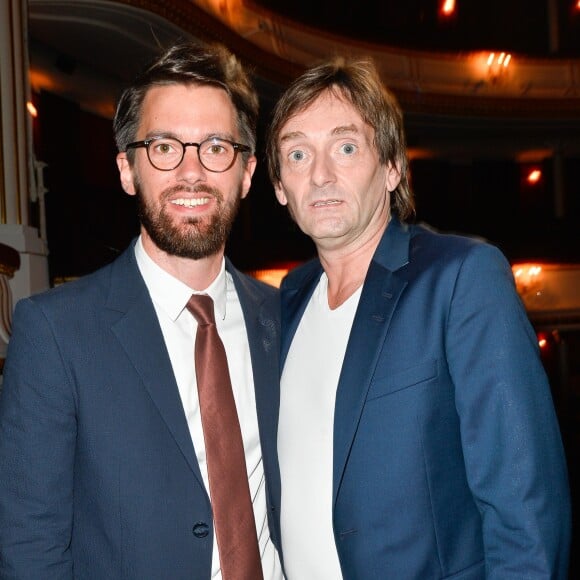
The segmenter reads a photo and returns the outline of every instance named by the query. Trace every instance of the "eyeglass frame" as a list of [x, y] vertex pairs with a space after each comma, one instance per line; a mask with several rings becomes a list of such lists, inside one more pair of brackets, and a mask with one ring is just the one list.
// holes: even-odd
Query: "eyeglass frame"
[[[152, 167], [160, 171], [172, 171], [176, 169], [180, 166], [184, 159], [187, 147], [192, 146], [197, 147], [197, 156], [200, 163], [205, 170], [215, 173], [222, 173], [227, 171], [233, 167], [239, 153], [251, 152], [251, 147], [220, 137], [210, 137], [198, 143], [194, 142], [183, 142], [179, 139], [175, 137], [161, 136], [158, 136], [147, 139], [133, 142], [128, 144], [125, 149], [126, 154], [129, 149], [144, 148], [146, 149], [148, 160]], [[234, 149], [234, 154], [231, 163], [225, 169], [219, 170], [208, 168], [201, 159], [200, 149], [203, 144], [212, 141], [216, 141], [225, 142], [231, 145]], [[181, 158], [177, 164], [172, 168], [164, 169], [158, 167], [152, 162], [149, 151], [149, 146], [156, 141], [164, 139], [168, 139], [179, 143], [182, 147], [182, 153]]]

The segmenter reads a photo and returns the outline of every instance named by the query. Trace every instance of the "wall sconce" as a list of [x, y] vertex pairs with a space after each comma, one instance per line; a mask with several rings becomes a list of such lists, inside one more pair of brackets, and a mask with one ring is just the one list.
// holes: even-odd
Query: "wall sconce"
[[537, 168], [532, 168], [527, 172], [526, 179], [527, 184], [531, 186], [535, 185], [540, 182], [540, 181], [542, 177], [542, 173], [541, 169]]
[[507, 72], [512, 58], [511, 54], [504, 52], [497, 53], [493, 52], [490, 52], [487, 61], [487, 74], [488, 78], [492, 84], [498, 83]]
[[38, 112], [35, 106], [32, 101], [27, 101], [26, 106], [27, 109], [32, 118], [37, 118], [38, 116]]
[[456, 7], [456, 0], [441, 0], [439, 12], [442, 17], [449, 17], [455, 14]]

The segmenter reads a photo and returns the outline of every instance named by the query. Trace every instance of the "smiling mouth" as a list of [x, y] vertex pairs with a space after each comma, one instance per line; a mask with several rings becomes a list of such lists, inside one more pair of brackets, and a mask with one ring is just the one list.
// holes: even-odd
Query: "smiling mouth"
[[206, 204], [209, 202], [210, 198], [208, 197], [204, 197], [202, 198], [180, 198], [172, 200], [171, 201], [172, 204], [185, 207], [194, 207]]
[[340, 203], [340, 200], [337, 200], [333, 199], [331, 200], [324, 200], [318, 201], [313, 204], [313, 207], [324, 207], [329, 206], [336, 205]]

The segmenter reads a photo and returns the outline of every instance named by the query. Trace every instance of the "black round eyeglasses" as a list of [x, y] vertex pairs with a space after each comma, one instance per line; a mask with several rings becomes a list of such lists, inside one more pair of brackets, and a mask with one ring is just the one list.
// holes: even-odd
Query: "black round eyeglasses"
[[190, 142], [184, 143], [174, 137], [154, 137], [149, 139], [128, 144], [125, 149], [146, 148], [148, 159], [152, 166], [161, 171], [170, 171], [176, 169], [183, 160], [186, 148], [190, 146], [196, 147], [199, 161], [204, 168], [212, 172], [224, 172], [232, 167], [236, 159], [238, 152], [248, 152], [252, 150], [248, 146], [225, 139], [213, 137], [205, 140], [200, 143]]

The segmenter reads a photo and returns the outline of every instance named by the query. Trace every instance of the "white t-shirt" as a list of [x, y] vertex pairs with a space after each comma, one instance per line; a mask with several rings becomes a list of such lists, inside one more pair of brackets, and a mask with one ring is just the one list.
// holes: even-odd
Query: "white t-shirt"
[[288, 580], [333, 580], [342, 578], [332, 525], [333, 429], [336, 390], [351, 329], [362, 287], [334, 311], [329, 308], [327, 294], [328, 281], [324, 272], [301, 320], [289, 350], [282, 375], [278, 443], [282, 487], [281, 518], [282, 548]]

